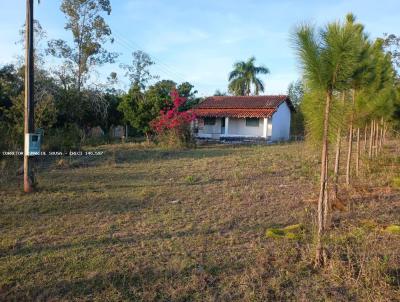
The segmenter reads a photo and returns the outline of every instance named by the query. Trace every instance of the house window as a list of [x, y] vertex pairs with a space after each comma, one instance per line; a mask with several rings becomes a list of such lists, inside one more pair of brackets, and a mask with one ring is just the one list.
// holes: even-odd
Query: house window
[[259, 118], [246, 118], [246, 126], [249, 127], [259, 127]]
[[214, 117], [207, 117], [205, 118], [204, 119], [204, 125], [208, 125], [212, 126], [215, 125], [216, 121], [216, 118]]

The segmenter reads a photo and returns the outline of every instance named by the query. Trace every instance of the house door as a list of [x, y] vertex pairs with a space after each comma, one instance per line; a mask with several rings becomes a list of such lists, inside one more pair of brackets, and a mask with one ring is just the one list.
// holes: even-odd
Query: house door
[[224, 134], [225, 134], [225, 118], [221, 118], [221, 132], [219, 133]]

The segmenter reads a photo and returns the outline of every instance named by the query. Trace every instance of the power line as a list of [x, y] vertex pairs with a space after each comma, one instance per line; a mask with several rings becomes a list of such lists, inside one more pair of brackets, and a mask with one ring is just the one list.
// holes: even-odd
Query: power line
[[[161, 66], [155, 64], [154, 67], [154, 68], [158, 70], [163, 74], [167, 75], [168, 77], [172, 76], [174, 78], [178, 77], [168, 70]], [[131, 46], [127, 46], [127, 44], [121, 40], [117, 39], [116, 42], [118, 44], [129, 51], [130, 52], [134, 51], [135, 50], [130, 47]]]
[[[182, 80], [183, 79], [176, 75], [175, 75], [170, 71], [159, 65], [155, 64], [154, 67], [155, 68], [162, 72], [161, 73], [165, 74], [169, 77], [177, 78], [180, 80]], [[119, 39], [115, 39], [116, 43], [118, 44], [129, 51], [130, 52], [134, 51], [135, 50], [130, 47], [131, 46], [127, 46], [126, 42], [123, 41]]]
[[[187, 81], [185, 80], [186, 76], [181, 73], [175, 69], [175, 68], [168, 64], [164, 62], [155, 56], [151, 55], [152, 58], [157, 64], [160, 68], [162, 66], [164, 70], [178, 78], [183, 82]], [[124, 37], [117, 31], [113, 31], [114, 34], [118, 39], [129, 47], [133, 49], [141, 49], [141, 50], [145, 51], [145, 48], [138, 44]]]
[[[173, 73], [178, 75], [181, 77], [185, 78], [185, 76], [178, 71], [172, 66], [164, 62], [158, 58], [154, 56], [152, 56], [156, 62], [157, 61], [160, 65], [162, 65], [172, 72]], [[146, 49], [137, 43], [132, 41], [127, 38], [126, 38], [118, 32], [115, 33], [121, 38], [119, 39], [121, 39], [125, 41], [128, 45], [135, 46], [139, 49], [145, 50]]]

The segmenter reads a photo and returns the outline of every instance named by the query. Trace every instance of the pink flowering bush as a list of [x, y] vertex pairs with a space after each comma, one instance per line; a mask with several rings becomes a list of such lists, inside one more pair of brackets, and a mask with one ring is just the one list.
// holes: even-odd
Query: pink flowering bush
[[180, 111], [186, 102], [186, 98], [180, 97], [178, 91], [175, 89], [171, 91], [172, 106], [169, 101], [165, 101], [166, 107], [160, 111], [160, 116], [150, 123], [152, 129], [157, 135], [158, 140], [163, 146], [175, 148], [188, 147], [193, 144], [193, 139], [191, 131], [191, 123], [195, 118], [195, 114], [191, 111]]

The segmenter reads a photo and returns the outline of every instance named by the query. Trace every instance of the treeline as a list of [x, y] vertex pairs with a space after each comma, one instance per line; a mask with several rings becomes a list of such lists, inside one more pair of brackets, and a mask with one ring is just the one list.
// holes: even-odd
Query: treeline
[[[161, 80], [156, 76], [151, 75], [150, 68], [154, 63], [148, 54], [140, 50], [133, 52], [131, 64], [119, 65], [125, 72], [123, 76], [129, 79], [131, 87], [128, 92], [118, 89], [121, 76], [113, 71], [102, 84], [92, 79], [97, 67], [107, 64], [118, 64], [118, 54], [107, 50], [107, 46], [111, 45], [114, 41], [111, 30], [106, 21], [106, 16], [111, 14], [110, 0], [91, 0], [83, 1], [63, 0], [60, 7], [66, 18], [65, 30], [72, 34], [72, 43], [59, 39], [48, 39], [47, 34], [38, 21], [34, 21], [35, 51], [35, 128], [43, 129], [45, 134], [45, 147], [53, 150], [77, 148], [91, 140], [87, 138], [94, 127], [100, 127], [104, 132], [104, 138], [108, 140], [111, 136], [110, 130], [114, 126], [127, 125], [131, 136], [151, 136], [149, 122], [156, 118], [165, 105], [165, 100], [170, 100], [170, 93], [175, 87], [181, 96], [188, 98], [185, 106], [190, 107], [199, 101], [193, 86], [188, 82], [178, 84], [171, 80]], [[0, 149], [22, 149], [23, 143], [24, 87], [24, 58], [20, 56], [16, 63], [0, 66]], [[49, 67], [45, 64], [49, 57], [54, 57], [58, 65]], [[24, 48], [24, 28], [20, 33], [21, 55]]]
[[[303, 70], [304, 98], [301, 107], [305, 120], [305, 131], [308, 139], [316, 143], [321, 149], [321, 164], [320, 191], [318, 203], [318, 231], [315, 264], [319, 266], [325, 264], [329, 254], [324, 243], [329, 236], [328, 231], [331, 225], [331, 216], [332, 204], [340, 192], [339, 176], [343, 141], [347, 138], [345, 172], [345, 185], [351, 185], [353, 177], [360, 174], [360, 154], [365, 162], [382, 151], [389, 130], [398, 127], [400, 102], [399, 80], [395, 68], [399, 61], [398, 52], [388, 51], [396, 40], [394, 35], [372, 41], [365, 32], [364, 26], [356, 21], [354, 15], [348, 14], [344, 22], [332, 22], [319, 29], [306, 25], [300, 27], [296, 30], [293, 41]], [[333, 148], [334, 154], [329, 156]], [[330, 165], [333, 157], [334, 164]]]
[[[35, 128], [44, 129], [46, 147], [54, 150], [76, 148], [86, 142], [90, 142], [89, 134], [91, 129], [98, 126], [104, 131], [104, 140], [112, 139], [112, 134], [108, 132], [114, 127], [120, 125], [129, 125], [129, 134], [133, 136], [149, 136], [151, 132], [148, 123], [156, 118], [165, 105], [164, 101], [170, 99], [170, 91], [176, 87], [181, 96], [188, 98], [188, 106], [192, 106], [199, 101], [191, 84], [186, 82], [178, 85], [170, 80], [161, 80], [143, 90], [135, 85], [127, 93], [113, 88], [108, 85], [90, 86], [81, 89], [79, 93], [74, 86], [63, 85], [49, 72], [37, 68], [35, 82]], [[0, 142], [2, 149], [21, 149], [23, 145], [24, 105], [24, 74], [23, 67], [17, 67], [13, 65], [7, 65], [0, 68]]]

